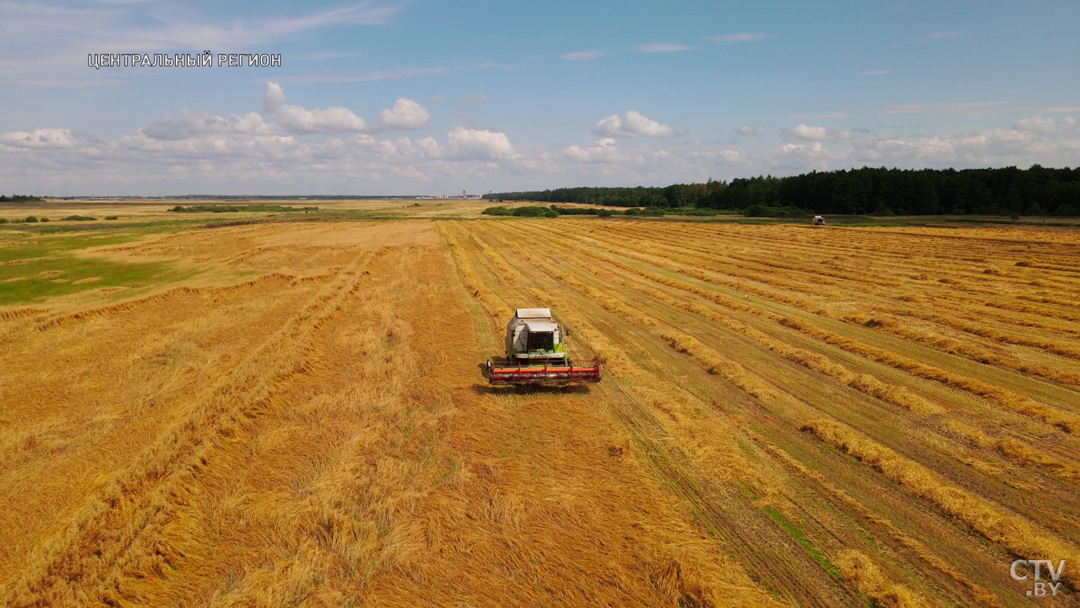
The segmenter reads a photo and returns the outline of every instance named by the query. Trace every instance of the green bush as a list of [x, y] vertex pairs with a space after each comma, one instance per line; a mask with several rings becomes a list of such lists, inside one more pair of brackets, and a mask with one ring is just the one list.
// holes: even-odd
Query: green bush
[[40, 222], [49, 222], [50, 220], [46, 217], [42, 217], [41, 219], [40, 217]]
[[600, 212], [598, 209], [589, 207], [572, 207], [551, 205], [549, 209], [553, 210], [562, 215], [596, 215]]
[[482, 211], [481, 214], [485, 215], [498, 216], [508, 216], [513, 215], [512, 211], [506, 207], [500, 206], [490, 207]]
[[107, 216], [103, 219], [108, 220], [118, 220], [118, 216]]
[[25, 218], [24, 222], [29, 223], [34, 223], [38, 222], [38, 218], [34, 216], [27, 216], [29, 217]]
[[612, 217], [613, 213], [611, 210], [606, 209], [602, 209], [597, 212], [598, 217], [606, 218], [607, 217]]
[[8, 223], [8, 220], [5, 218], [0, 218], [0, 224], [4, 224]]
[[92, 216], [72, 215], [61, 219], [64, 221], [94, 221], [97, 219]]
[[892, 217], [896, 215], [894, 211], [884, 203], [879, 203], [876, 207], [874, 211], [870, 213], [871, 216], [884, 217]]
[[527, 206], [525, 207], [519, 207], [513, 210], [512, 215], [519, 217], [558, 217], [558, 212], [540, 207], [534, 206]]

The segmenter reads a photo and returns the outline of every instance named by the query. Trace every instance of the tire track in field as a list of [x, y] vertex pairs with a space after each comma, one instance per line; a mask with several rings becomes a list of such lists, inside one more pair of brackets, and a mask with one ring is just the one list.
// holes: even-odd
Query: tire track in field
[[176, 507], [194, 499], [189, 490], [230, 439], [244, 433], [248, 422], [275, 405], [275, 393], [294, 376], [307, 373], [306, 351], [311, 347], [313, 334], [341, 308], [345, 299], [359, 287], [364, 265], [385, 252], [356, 254], [347, 268], [338, 272], [284, 327], [222, 377], [220, 381], [195, 396], [176, 422], [123, 471], [114, 475], [99, 495], [91, 499], [69, 521], [62, 533], [46, 542], [38, 552], [39, 556], [9, 588], [3, 599], [11, 606], [46, 606], [80, 599], [117, 605], [122, 601], [111, 586], [128, 560], [150, 558], [166, 569], [181, 557], [170, 553], [167, 543], [145, 538], [147, 532], [167, 523]]

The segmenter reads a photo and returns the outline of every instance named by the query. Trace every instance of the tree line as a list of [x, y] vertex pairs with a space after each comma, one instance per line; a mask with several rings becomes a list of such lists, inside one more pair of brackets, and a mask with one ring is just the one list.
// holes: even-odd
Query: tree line
[[1036, 164], [1028, 169], [1013, 167], [991, 169], [939, 170], [933, 169], [911, 170], [868, 168], [809, 173], [783, 178], [770, 176], [734, 179], [730, 182], [709, 180], [705, 183], [675, 184], [664, 187], [585, 187], [526, 192], [495, 193], [483, 196], [487, 200], [590, 204], [622, 207], [701, 208], [732, 210], [786, 208], [821, 214], [880, 215], [965, 215], [1080, 215], [1080, 168], [1045, 168]]

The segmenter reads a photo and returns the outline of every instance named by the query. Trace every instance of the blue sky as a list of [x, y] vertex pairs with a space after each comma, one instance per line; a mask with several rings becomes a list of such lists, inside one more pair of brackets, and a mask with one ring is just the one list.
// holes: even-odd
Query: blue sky
[[[185, 3], [120, 0], [60, 3], [0, 1], [0, 192], [113, 195], [346, 193], [357, 194], [440, 194], [587, 185], [651, 185], [865, 166], [901, 167], [1080, 166], [1080, 2], [633, 2], [444, 2], [288, 3]], [[281, 67], [87, 67], [90, 53], [202, 53], [280, 53]]]

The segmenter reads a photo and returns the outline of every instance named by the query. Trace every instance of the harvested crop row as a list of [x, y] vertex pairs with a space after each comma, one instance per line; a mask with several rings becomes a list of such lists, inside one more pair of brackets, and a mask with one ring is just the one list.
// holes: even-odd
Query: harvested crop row
[[[938, 505], [952, 516], [967, 522], [990, 540], [1001, 543], [1013, 550], [1022, 553], [1031, 550], [1068, 551], [1067, 555], [1074, 555], [1072, 548], [1062, 543], [1047, 531], [1035, 528], [1028, 521], [1009, 512], [994, 504], [957, 487], [930, 470], [870, 440], [837, 420], [814, 418], [822, 414], [811, 407], [785, 395], [779, 395], [794, 416], [793, 421], [806, 428], [829, 428], [834, 432], [830, 437], [841, 436], [858, 439], [858, 446], [868, 458], [877, 458], [872, 464], [885, 461], [889, 467], [877, 468], [893, 481], [909, 488]], [[786, 345], [775, 344], [785, 352], [778, 354], [800, 354]], [[570, 243], [552, 238], [561, 247], [570, 247]]]
[[113, 597], [115, 580], [129, 569], [146, 571], [154, 566], [165, 569], [177, 559], [167, 545], [149, 537], [187, 500], [197, 477], [216, 460], [217, 453], [224, 447], [221, 439], [243, 433], [248, 421], [275, 404], [274, 387], [292, 376], [307, 373], [306, 351], [314, 331], [340, 310], [347, 298], [359, 288], [360, 271], [373, 257], [369, 254], [356, 255], [352, 264], [325, 287], [285, 326], [216, 385], [208, 388], [184, 408], [174, 425], [125, 469], [114, 475], [99, 495], [91, 499], [68, 523], [65, 531], [41, 550], [39, 559], [29, 565], [9, 589], [8, 605], [31, 605], [54, 602], [62, 603], [89, 585], [111, 601], [120, 601]]
[[[654, 232], [652, 238], [661, 237], [666, 243], [681, 247], [685, 242], [691, 249], [714, 257], [721, 254], [715, 247], [715, 242], [702, 242], [693, 238], [680, 236], [663, 238], [668, 233], [662, 229]], [[853, 266], [845, 269], [847, 281], [860, 281], [859, 272], [868, 263], [872, 263], [876, 273], [882, 272], [881, 263], [877, 258], [877, 249], [862, 247], [857, 251], [858, 255], [851, 259], [859, 261], [859, 266]], [[965, 296], [955, 296], [937, 289], [940, 283], [923, 281], [918, 284], [919, 290], [934, 294], [935, 299], [945, 298], [951, 300], [958, 297], [958, 302], [972, 302]], [[958, 272], [951, 267], [949, 258], [935, 258], [926, 262], [926, 271], [938, 273], [944, 270], [951, 274]], [[897, 276], [909, 283], [908, 278], [921, 275], [911, 275], [913, 268], [911, 259], [905, 259], [903, 263], [887, 265], [896, 267]], [[768, 251], [771, 257], [776, 250], [784, 250], [785, 242], [762, 242], [761, 251]], [[1037, 309], [1030, 309], [1025, 312], [1039, 314], [1044, 318], [1057, 317], [1056, 313]], [[984, 290], [980, 293], [995, 296], [999, 295], [1001, 286], [995, 282], [995, 290]], [[795, 260], [805, 260], [805, 251], [799, 246]], [[812, 273], [824, 272], [820, 266], [815, 266]], [[767, 260], [754, 260], [759, 264], [769, 264]], [[826, 260], [826, 266], [835, 264], [835, 260]], [[973, 303], [981, 307], [985, 301], [981, 300]], [[985, 281], [989, 280], [984, 276], [974, 275]], [[804, 268], [803, 272], [811, 272], [808, 268]], [[1022, 284], [1027, 285], [1028, 281], [1023, 279]], [[700, 247], [692, 247], [696, 242]]]
[[[546, 305], [562, 303], [558, 313], [574, 328], [575, 335], [595, 352], [604, 353], [609, 373], [608, 382], [619, 382], [616, 378], [631, 379], [632, 385], [621, 387], [621, 394], [632, 395], [634, 406], [615, 401], [610, 405], [613, 414], [640, 445], [643, 452], [648, 454], [661, 473], [698, 515], [700, 522], [714, 522], [705, 526], [711, 529], [724, 525], [697, 483], [691, 479], [680, 463], [692, 457], [679, 448], [666, 434], [656, 435], [659, 422], [644, 409], [645, 405], [665, 412], [686, 411], [695, 401], [694, 397], [674, 387], [654, 388], [655, 377], [643, 369], [636, 360], [627, 356], [622, 348], [612, 342], [577, 310], [569, 305], [555, 293], [525, 286], [533, 282], [520, 272], [507, 266], [508, 272], [496, 275], [507, 290], [520, 290]], [[713, 426], [708, 429], [696, 429], [696, 442], [704, 440], [703, 433], [714, 438], [706, 452], [712, 460], [722, 456], [722, 461], [709, 467], [736, 474], [748, 484], [758, 487], [769, 487], [775, 483], [762, 477], [762, 471], [744, 467], [745, 460], [734, 445], [719, 451], [720, 446], [731, 444], [731, 429]], [[542, 259], [523, 249], [515, 256], [528, 262], [530, 269], [540, 269], [542, 275], [556, 280], [560, 290], [569, 289], [590, 299], [597, 295], [583, 290], [584, 284], [557, 270]], [[493, 249], [479, 246], [481, 252], [495, 268], [507, 262]], [[742, 546], [739, 551], [743, 558], [752, 558]], [[607, 309], [604, 301], [595, 301], [602, 308]], [[684, 413], [676, 419], [689, 420]], [[704, 454], [699, 453], [692, 458], [700, 459]], [[683, 433], [678, 425], [674, 432]], [[479, 245], [483, 239], [474, 239]]]
[[[944, 412], [941, 407], [902, 387], [888, 385], [867, 374], [854, 374], [818, 355], [799, 352], [781, 342], [768, 337], [726, 316], [717, 314], [696, 304], [676, 301], [660, 292], [643, 286], [612, 279], [619, 285], [635, 290], [668, 304], [691, 312], [745, 334], [791, 361], [838, 379], [855, 389], [893, 404], [923, 415], [938, 415]], [[838, 338], [833, 334], [811, 328], [801, 321], [773, 313], [763, 313], [758, 309], [709, 291], [697, 289], [680, 282], [653, 275], [617, 261], [605, 258], [605, 262], [631, 273], [665, 285], [693, 293], [728, 308], [763, 315], [785, 326], [805, 332], [813, 331], [815, 337], [827, 340]], [[995, 450], [1006, 441], [1010, 447], [1004, 453], [1025, 463], [1047, 469], [1051, 473], [1064, 479], [1075, 480], [1076, 468], [1067, 461], [1035, 450], [1014, 439], [1004, 439], [993, 445]], [[563, 242], [564, 251], [572, 248], [571, 243]], [[859, 344], [852, 342], [845, 351]], [[998, 395], [1005, 399], [1009, 395]]]
[[[1011, 410], [1034, 418], [1069, 432], [1080, 428], [1080, 416], [1031, 399], [1018, 393], [946, 371], [880, 348], [868, 345], [819, 328], [803, 321], [764, 311], [758, 308], [739, 304], [729, 298], [670, 279], [642, 271], [606, 256], [606, 261], [656, 282], [701, 295], [718, 304], [767, 318], [853, 353], [918, 376], [969, 392]], [[698, 270], [679, 269], [682, 274], [706, 282], [737, 289], [746, 289], [746, 287]], [[657, 261], [645, 255], [621, 252], [623, 256], [655, 266]], [[793, 298], [786, 298], [785, 303], [801, 308], [807, 304]], [[573, 243], [563, 242], [566, 247], [573, 247]]]
[[[995, 353], [970, 343], [941, 337], [937, 334], [918, 331], [897, 323], [876, 322], [866, 315], [838, 313], [826, 305], [818, 305], [801, 298], [792, 297], [789, 292], [809, 293], [822, 297], [836, 298], [835, 289], [825, 290], [803, 284], [799, 285], [777, 279], [763, 279], [761, 273], [750, 274], [733, 271], [731, 265], [718, 266], [712, 261], [703, 267], [720, 274], [763, 283], [783, 289], [780, 294], [775, 291], [741, 287], [752, 293], [789, 304], [829, 318], [862, 324], [928, 345], [944, 352], [961, 355], [983, 363], [990, 363], [1025, 373], [1080, 387], [1080, 374], [1063, 372], [1052, 366], [1032, 364], [1011, 356]], [[1052, 341], [1035, 339], [994, 329], [981, 324], [963, 322], [909, 308], [878, 308], [883, 313], [912, 316], [1002, 343], [1035, 348], [1056, 355], [1080, 360], [1080, 349], [1074, 349]], [[687, 256], [680, 249], [669, 247], [655, 248], [682, 259], [695, 259]], [[701, 256], [701, 260], [712, 260], [712, 256]], [[601, 241], [610, 246], [615, 244], [611, 241]]]
[[449, 247], [461, 273], [466, 286], [473, 296], [480, 300], [483, 305], [494, 318], [509, 318], [512, 314], [512, 310], [506, 303], [491, 292], [477, 274], [465, 251], [456, 238], [452, 236], [442, 223], [437, 223], [436, 227]]
[[[997, 506], [960, 488], [954, 486], [931, 471], [898, 455], [894, 452], [867, 439], [851, 429], [834, 421], [821, 419], [810, 422], [802, 428], [877, 470], [893, 481], [910, 488], [918, 494], [932, 501], [951, 515], [967, 522], [987, 539], [1004, 544], [1016, 555], [1061, 555], [1073, 560], [1080, 556], [1076, 548], [1060, 541], [1052, 535], [1031, 524], [1028, 520], [1011, 513], [1001, 511]], [[1073, 575], [1070, 580], [1075, 583], [1078, 579]]]

